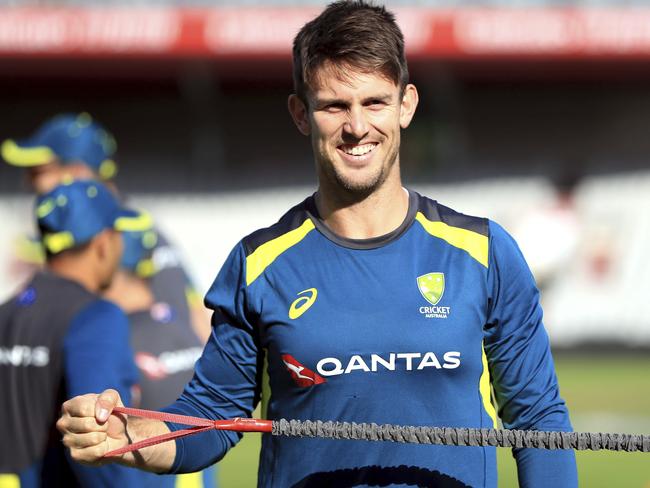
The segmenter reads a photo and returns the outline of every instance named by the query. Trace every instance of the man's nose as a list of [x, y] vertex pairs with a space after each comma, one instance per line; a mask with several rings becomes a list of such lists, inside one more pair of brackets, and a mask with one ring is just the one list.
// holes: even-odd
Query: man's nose
[[361, 139], [369, 132], [369, 126], [366, 115], [361, 107], [352, 107], [348, 113], [348, 119], [345, 123], [343, 128], [345, 132], [356, 139]]

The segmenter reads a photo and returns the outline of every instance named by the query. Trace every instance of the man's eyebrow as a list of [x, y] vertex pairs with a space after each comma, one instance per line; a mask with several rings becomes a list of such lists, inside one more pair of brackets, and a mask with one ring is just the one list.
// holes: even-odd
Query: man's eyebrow
[[364, 103], [377, 100], [384, 102], [388, 102], [392, 100], [392, 95], [388, 93], [384, 93], [386, 94], [382, 94], [371, 96], [369, 96], [363, 99]]
[[314, 97], [314, 101], [317, 106], [336, 105], [347, 105], [348, 102], [338, 98], [316, 97]]
[[[314, 97], [314, 101], [315, 105], [319, 106], [336, 105], [348, 105], [348, 101], [341, 99], [337, 98], [319, 97]], [[383, 94], [368, 96], [362, 99], [362, 103], [366, 103], [377, 100], [384, 102], [388, 102], [392, 100], [392, 95], [388, 93], [381, 93]]]

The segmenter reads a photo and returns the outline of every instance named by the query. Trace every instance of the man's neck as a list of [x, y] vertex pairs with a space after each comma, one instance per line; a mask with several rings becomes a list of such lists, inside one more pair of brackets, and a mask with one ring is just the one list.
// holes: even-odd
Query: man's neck
[[104, 298], [114, 302], [128, 314], [142, 311], [150, 309], [155, 301], [153, 294], [149, 286], [145, 280], [129, 273], [123, 270], [119, 270], [114, 277], [110, 287], [104, 294]]
[[48, 262], [47, 269], [58, 276], [75, 282], [82, 286], [87, 290], [93, 293], [98, 293], [99, 289], [99, 284], [96, 279], [94, 274], [88, 272], [88, 267], [83, 264], [78, 262], [73, 259], [69, 259], [66, 257], [56, 257]]
[[409, 204], [408, 192], [401, 186], [401, 182], [397, 180], [396, 184], [386, 185], [362, 199], [357, 199], [342, 192], [330, 192], [321, 185], [315, 199], [316, 206], [320, 216], [327, 227], [339, 236], [350, 239], [366, 239], [373, 238], [388, 234], [398, 228], [403, 222], [408, 212]]

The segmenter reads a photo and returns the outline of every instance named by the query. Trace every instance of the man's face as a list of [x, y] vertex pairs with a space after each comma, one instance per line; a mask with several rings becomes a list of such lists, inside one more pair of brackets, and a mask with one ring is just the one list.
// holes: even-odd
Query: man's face
[[62, 165], [57, 161], [55, 160], [45, 164], [29, 168], [26, 173], [28, 186], [37, 194], [43, 194], [48, 192], [60, 184], [62, 176]]
[[341, 71], [330, 68], [326, 65], [317, 71], [316, 84], [308, 93], [308, 108], [296, 98], [289, 101], [290, 110], [301, 133], [311, 136], [321, 189], [325, 186], [335, 191], [343, 190], [348, 193], [367, 195], [379, 188], [388, 178], [395, 177], [399, 179], [399, 161], [400, 129], [408, 127], [417, 103], [417, 92], [413, 85], [408, 85], [402, 98], [399, 88], [394, 82], [378, 73], [368, 73], [347, 69], [345, 79], [340, 76]]
[[96, 176], [90, 167], [82, 163], [62, 164], [56, 159], [46, 164], [29, 168], [27, 174], [28, 184], [36, 194], [43, 194], [49, 192], [64, 181], [67, 176], [75, 180], [81, 180], [94, 179]]

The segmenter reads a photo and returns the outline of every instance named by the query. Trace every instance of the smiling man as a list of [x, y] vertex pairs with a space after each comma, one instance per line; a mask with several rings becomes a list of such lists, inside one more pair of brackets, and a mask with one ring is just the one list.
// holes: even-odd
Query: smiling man
[[[496, 224], [486, 219], [463, 215], [402, 187], [399, 160], [400, 132], [410, 124], [419, 100], [415, 86], [409, 83], [402, 35], [391, 13], [362, 1], [335, 2], [301, 29], [294, 42], [294, 94], [288, 99], [289, 110], [299, 131], [311, 139], [318, 178], [318, 192], [288, 211], [277, 223], [243, 238], [231, 253], [205, 299], [213, 311], [213, 333], [180, 400], [165, 409], [169, 412], [220, 419], [249, 416], [261, 398], [264, 415], [271, 419], [328, 420], [433, 426], [495, 428], [498, 415], [490, 397], [493, 389], [502, 422], [508, 429], [571, 430], [568, 413], [559, 391], [535, 283], [514, 241]], [[260, 460], [259, 487], [351, 486], [497, 486], [495, 448], [429, 446], [375, 442], [369, 443], [264, 435]], [[74, 460], [97, 465], [105, 452], [144, 438], [178, 429], [177, 425], [130, 417], [125, 421], [110, 411], [121, 402], [116, 392], [107, 391], [66, 401], [58, 425]], [[161, 472], [195, 471], [221, 458], [238, 440], [238, 433], [213, 431], [122, 455], [117, 462]], [[577, 482], [574, 452], [515, 449], [521, 486], [575, 487]]]
[[349, 238], [363, 239], [382, 235], [397, 228], [404, 219], [408, 206], [408, 194], [402, 189], [399, 162], [400, 130], [408, 127], [416, 109], [418, 97], [415, 85], [397, 83], [389, 72], [375, 71], [371, 63], [366, 66], [355, 66], [346, 61], [341, 64], [325, 61], [314, 73], [306, 72], [307, 80], [298, 73], [294, 74], [297, 93], [289, 97], [289, 110], [300, 132], [311, 137], [320, 188], [315, 197], [315, 203], [324, 222], [336, 233]]

